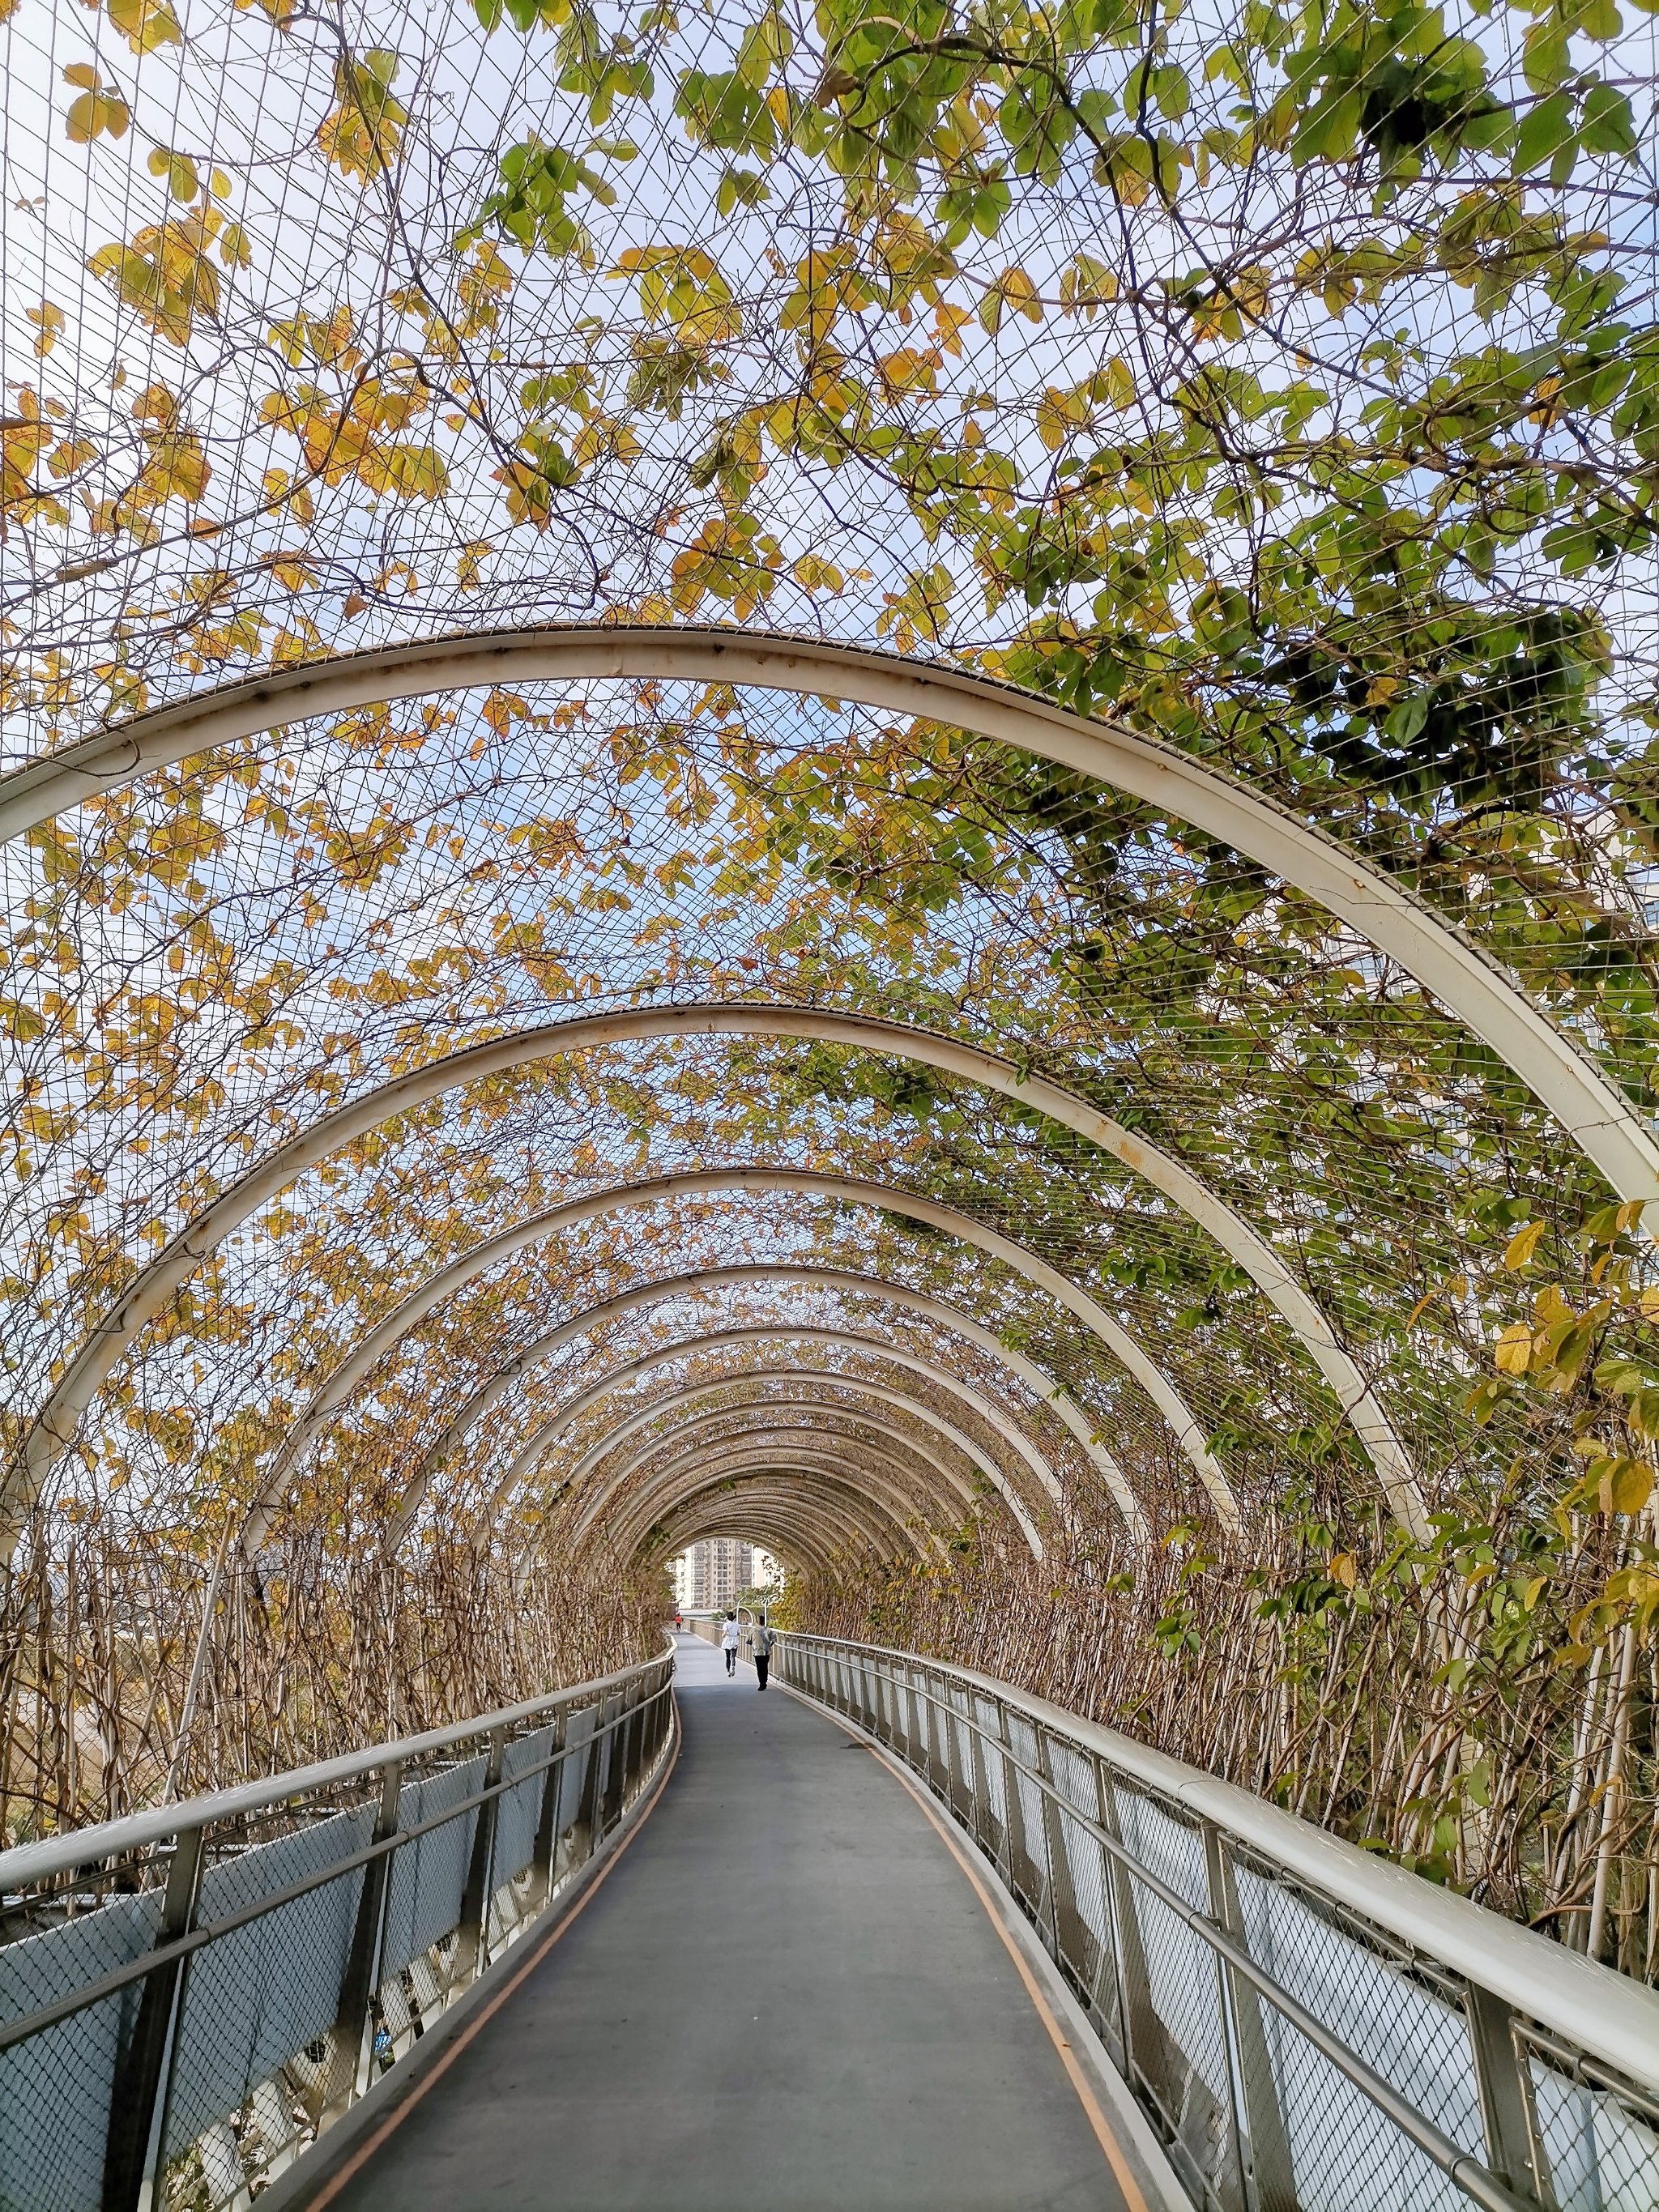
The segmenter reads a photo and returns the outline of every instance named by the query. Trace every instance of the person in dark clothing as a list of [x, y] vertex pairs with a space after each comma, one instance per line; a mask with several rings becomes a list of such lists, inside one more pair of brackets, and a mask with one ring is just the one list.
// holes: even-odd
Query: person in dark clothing
[[763, 1692], [767, 1686], [770, 1655], [775, 1640], [763, 1613], [758, 1616], [751, 1634], [751, 1650], [758, 1678], [758, 1689]]

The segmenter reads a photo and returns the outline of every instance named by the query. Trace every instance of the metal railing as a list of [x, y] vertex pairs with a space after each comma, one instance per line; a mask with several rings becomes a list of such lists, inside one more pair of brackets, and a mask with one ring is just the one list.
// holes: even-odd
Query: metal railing
[[779, 1679], [854, 1723], [904, 1761], [993, 1860], [1158, 2133], [1187, 2194], [1206, 2212], [1451, 2212], [1470, 2203], [1504, 2212], [1652, 2212], [1659, 2204], [1659, 1997], [1637, 1984], [1225, 1784], [988, 1677], [877, 1648], [787, 1634], [774, 1652]]
[[0, 1854], [0, 2212], [237, 2212], [341, 2116], [577, 1878], [666, 1759], [672, 1723], [672, 1652], [611, 1675], [453, 1727]]

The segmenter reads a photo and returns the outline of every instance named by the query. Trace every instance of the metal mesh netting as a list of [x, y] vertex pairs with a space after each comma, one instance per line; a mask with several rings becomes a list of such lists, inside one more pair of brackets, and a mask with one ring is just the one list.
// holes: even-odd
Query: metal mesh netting
[[[1651, 1974], [1655, 1349], [1653, 1070], [1654, 35], [1640, 8], [1195, 8], [672, 7], [564, 0], [316, 13], [269, 0], [0, 0], [8, 78], [0, 534], [4, 857], [3, 1508], [21, 1734], [1, 1783], [7, 1835], [257, 1765], [286, 1729], [334, 1742], [371, 1682], [393, 1704], [563, 1677], [524, 1589], [599, 1590], [745, 1515], [872, 1617], [939, 1605], [970, 1640], [975, 1574], [1032, 1574], [1023, 1618], [1065, 1595], [1051, 1662], [1129, 1722], [1200, 1707], [1231, 1770]], [[777, 1427], [760, 1339], [647, 1373], [538, 1444], [560, 1408], [683, 1330], [842, 1328], [853, 1320], [915, 1362], [798, 1345], [800, 1465], [653, 1488], [657, 1428], [559, 1486], [652, 1392], [734, 1378], [686, 1439], [700, 1465]], [[872, 1277], [868, 1291], [766, 1280], [668, 1292], [678, 1277], [784, 1264]], [[171, 709], [328, 668], [331, 679], [198, 722]], [[501, 634], [565, 623], [601, 640], [550, 668]], [[394, 660], [448, 636], [500, 640], [492, 661]], [[877, 1281], [950, 1305], [980, 1334], [881, 1295]], [[877, 1416], [836, 1374], [910, 1395]], [[788, 641], [886, 653], [875, 674]], [[327, 1651], [302, 1698], [281, 1651]]]

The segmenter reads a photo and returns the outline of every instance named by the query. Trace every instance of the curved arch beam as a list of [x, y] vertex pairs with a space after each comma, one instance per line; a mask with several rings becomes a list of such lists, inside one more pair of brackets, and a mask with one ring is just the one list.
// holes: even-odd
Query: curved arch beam
[[[710, 1350], [785, 1335], [789, 1340], [841, 1347], [850, 1343], [950, 1391], [989, 1425], [1024, 1461], [1056, 1506], [1063, 1503], [1063, 1487], [1049, 1463], [1006, 1413], [981, 1394], [920, 1357], [847, 1332], [809, 1325], [780, 1330], [757, 1325], [740, 1330], [723, 1331], [701, 1341], [698, 1348]], [[796, 1367], [735, 1370], [722, 1379], [685, 1385], [634, 1412], [587, 1449], [563, 1478], [563, 1487], [572, 1488], [629, 1436], [648, 1425], [654, 1413], [705, 1394], [762, 1378], [809, 1380], [901, 1407], [955, 1442], [957, 1432], [920, 1400], [890, 1385], [831, 1370]], [[1009, 1486], [1005, 1477], [997, 1486], [1006, 1498]]]
[[804, 1447], [786, 1448], [775, 1454], [751, 1446], [741, 1450], [728, 1449], [705, 1458], [695, 1455], [677, 1471], [674, 1485], [660, 1480], [637, 1510], [631, 1510], [612, 1534], [593, 1540], [621, 1555], [634, 1555], [644, 1543], [647, 1534], [669, 1513], [710, 1489], [735, 1480], [771, 1475], [796, 1478], [828, 1489], [827, 1504], [837, 1504], [842, 1518], [869, 1540], [884, 1541], [918, 1558], [927, 1555], [929, 1541], [907, 1521], [906, 1511], [885, 1502], [868, 1484], [871, 1479], [854, 1459], [830, 1450], [814, 1452]]
[[[1047, 1262], [958, 1211], [886, 1184], [800, 1170], [744, 1167], [688, 1171], [620, 1188], [609, 1195], [614, 1207], [721, 1191], [830, 1197], [889, 1212], [943, 1231], [996, 1258], [1063, 1304], [1126, 1366], [1157, 1404], [1211, 1498], [1219, 1519], [1232, 1534], [1242, 1528], [1237, 1506], [1226, 1476], [1209, 1451], [1195, 1419], [1164, 1373], [1107, 1310]], [[509, 1363], [461, 1410], [429, 1452], [415, 1480], [429, 1474], [500, 1394], [494, 1384], [508, 1382], [550, 1344], [545, 1338]], [[1137, 1503], [1131, 1501], [1132, 1523], [1144, 1535], [1146, 1524]]]
[[[1127, 1477], [1112, 1454], [1097, 1439], [1094, 1422], [1047, 1370], [1011, 1347], [963, 1310], [878, 1277], [781, 1263], [748, 1263], [692, 1273], [628, 1293], [569, 1319], [520, 1358], [532, 1364], [604, 1322], [653, 1297], [685, 1296], [764, 1281], [827, 1287], [874, 1297], [947, 1327], [1016, 1376], [1068, 1427], [1094, 1467], [1137, 1541], [1146, 1539], [1146, 1522]], [[496, 1488], [490, 1511], [498, 1511], [533, 1461], [565, 1425], [611, 1389], [657, 1361], [654, 1355], [593, 1386], [532, 1437]], [[404, 1495], [416, 1506], [440, 1463], [505, 1391], [492, 1380], [446, 1431], [422, 1462]], [[273, 1461], [250, 1512], [243, 1545], [255, 1553], [284, 1493], [287, 1473], [296, 1455], [284, 1447]], [[312, 1434], [374, 1362], [354, 1359], [336, 1370], [325, 1389], [329, 1395]], [[717, 1336], [677, 1347], [680, 1356], [744, 1333], [720, 1332]], [[349, 1367], [354, 1370], [337, 1393], [333, 1384]], [[525, 1370], [515, 1362], [507, 1377], [509, 1382]], [[392, 1340], [388, 1336], [374, 1356], [379, 1358]], [[786, 1326], [764, 1334], [789, 1334]]]
[[[492, 1519], [560, 1433], [604, 1397], [667, 1361], [763, 1340], [834, 1337], [836, 1340], [938, 1379], [955, 1394], [985, 1401], [949, 1370], [894, 1346], [890, 1340], [854, 1328], [829, 1331], [818, 1324], [779, 1322], [737, 1325], [642, 1354], [596, 1382], [535, 1431], [514, 1460], [492, 1495], [488, 1515]], [[791, 1268], [785, 1265], [761, 1264], [716, 1272], [724, 1276], [790, 1279], [799, 1283], [872, 1292], [939, 1321], [1006, 1364], [1042, 1403], [1061, 1415], [1105, 1480], [1115, 1499], [1133, 1496], [1126, 1478], [1109, 1453], [1095, 1441], [1087, 1419], [1043, 1370], [1009, 1351], [988, 1330], [948, 1304], [848, 1272]], [[803, 1369], [802, 1372], [837, 1379], [832, 1370]], [[754, 1370], [733, 1370], [732, 1381], [741, 1380]], [[1045, 1480], [1045, 1487], [1058, 1501], [1060, 1491]]]
[[706, 1453], [696, 1450], [672, 1469], [660, 1472], [617, 1523], [617, 1532], [594, 1529], [592, 1544], [626, 1551], [637, 1547], [641, 1529], [655, 1526], [664, 1515], [714, 1483], [722, 1483], [735, 1475], [750, 1478], [756, 1474], [810, 1474], [830, 1480], [902, 1533], [904, 1546], [919, 1557], [943, 1552], [943, 1540], [927, 1526], [922, 1509], [883, 1472], [893, 1463], [866, 1450], [859, 1455], [833, 1449], [834, 1438], [826, 1438], [821, 1451], [801, 1443], [784, 1443], [775, 1451], [749, 1438], [717, 1439]]
[[805, 1553], [814, 1567], [840, 1584], [844, 1577], [835, 1562], [861, 1545], [879, 1544], [879, 1540], [852, 1531], [839, 1516], [816, 1507], [805, 1495], [768, 1493], [744, 1504], [735, 1513], [731, 1500], [708, 1501], [699, 1510], [690, 1508], [672, 1533], [641, 1549], [636, 1559], [647, 1567], [665, 1565], [669, 1559], [709, 1534], [744, 1531], [752, 1540], [758, 1536], [769, 1549], [799, 1559]]
[[890, 1185], [809, 1170], [746, 1167], [698, 1171], [659, 1179], [678, 1188], [663, 1195], [683, 1195], [695, 1190], [733, 1189], [747, 1193], [829, 1197], [857, 1206], [872, 1206], [952, 1235], [995, 1258], [1060, 1303], [1112, 1352], [1153, 1400], [1209, 1494], [1222, 1524], [1234, 1534], [1242, 1528], [1237, 1506], [1225, 1474], [1210, 1453], [1196, 1419], [1173, 1384], [1123, 1327], [1091, 1296], [1041, 1258], [957, 1210]]
[[[1047, 1261], [957, 1210], [882, 1183], [809, 1171], [753, 1167], [685, 1171], [625, 1186], [556, 1210], [565, 1225], [611, 1210], [722, 1190], [823, 1196], [876, 1206], [943, 1231], [1000, 1260], [1064, 1304], [1127, 1368], [1157, 1404], [1209, 1494], [1223, 1525], [1236, 1534], [1242, 1525], [1226, 1474], [1209, 1452], [1198, 1424], [1174, 1385], [1117, 1320]], [[197, 1235], [175, 1241], [123, 1301], [118, 1323], [94, 1333], [28, 1433], [23, 1455], [34, 1484], [70, 1442], [96, 1387], [140, 1327], [257, 1200], [246, 1199], [240, 1186], [199, 1218]], [[143, 1288], [158, 1267], [169, 1275], [163, 1290]], [[234, 1200], [234, 1218], [215, 1219]], [[474, 1056], [465, 1053], [444, 1064], [453, 1066]], [[258, 1173], [246, 1180], [264, 1188], [264, 1177]], [[216, 1222], [210, 1243], [203, 1224]], [[170, 1272], [163, 1264], [178, 1248]]]
[[[538, 1430], [517, 1455], [490, 1495], [485, 1518], [491, 1522], [558, 1436], [595, 1404], [662, 1364], [719, 1350], [750, 1346], [760, 1340], [792, 1340], [797, 1332], [784, 1323], [774, 1327], [760, 1324], [718, 1331], [703, 1338], [689, 1340], [631, 1361], [588, 1388], [571, 1405]], [[845, 1377], [835, 1370], [796, 1365], [732, 1369], [723, 1377], [686, 1387], [708, 1389], [730, 1389], [757, 1380], [813, 1381], [858, 1389], [860, 1377]], [[886, 1340], [849, 1331], [836, 1333], [839, 1339], [878, 1357], [885, 1356]], [[627, 1431], [626, 1428], [606, 1432], [612, 1442], [601, 1438], [592, 1449], [613, 1449]], [[579, 1479], [588, 1454], [560, 1485], [562, 1493]], [[925, 1414], [921, 1401], [906, 1401]], [[934, 1379], [942, 1379], [945, 1370], [932, 1370]], [[666, 1406], [669, 1399], [653, 1401]]]
[[1484, 1041], [1547, 1106], [1624, 1200], [1659, 1198], [1659, 1141], [1611, 1079], [1477, 946], [1386, 873], [1241, 781], [1117, 722], [1082, 717], [1036, 696], [959, 667], [909, 660], [866, 647], [737, 629], [621, 623], [509, 629], [381, 648], [268, 672], [131, 719], [0, 778], [0, 839], [8, 839], [89, 798], [185, 757], [295, 721], [435, 691], [554, 680], [698, 681], [820, 696], [941, 722], [1071, 768], [1218, 837], [1310, 896], [1398, 962]]
[[[866, 1485], [866, 1477], [855, 1459], [828, 1449], [815, 1451], [803, 1445], [770, 1451], [747, 1440], [722, 1449], [718, 1443], [705, 1455], [695, 1452], [672, 1473], [690, 1486], [665, 1500], [660, 1493], [671, 1471], [665, 1469], [656, 1488], [606, 1540], [619, 1553], [636, 1549], [664, 1510], [746, 1473], [812, 1476], [815, 1485], [827, 1485], [838, 1504], [842, 1517], [869, 1540], [880, 1540], [880, 1531], [888, 1528], [897, 1536], [898, 1548], [919, 1553], [922, 1548], [916, 1531], [907, 1525], [903, 1510], [884, 1503]], [[860, 1514], [872, 1517], [861, 1524]]]
[[[805, 1558], [838, 1583], [843, 1579], [836, 1559], [848, 1548], [848, 1540], [839, 1527], [824, 1522], [809, 1504], [791, 1494], [786, 1497], [769, 1488], [736, 1505], [728, 1498], [709, 1499], [699, 1508], [693, 1504], [680, 1512], [667, 1534], [638, 1554], [645, 1565], [659, 1565], [707, 1535], [738, 1532], [763, 1538], [767, 1547], [782, 1557], [798, 1561]], [[804, 1538], [804, 1533], [819, 1547], [816, 1559]]]
[[[987, 1421], [1032, 1468], [1040, 1485], [1057, 1506], [1064, 1504], [1064, 1489], [1048, 1462], [994, 1402], [941, 1367], [874, 1335], [812, 1324], [769, 1322], [718, 1331], [678, 1345], [638, 1363], [641, 1372], [667, 1358], [738, 1343], [780, 1339], [854, 1346], [939, 1384]], [[552, 1337], [566, 1340], [579, 1332], [568, 1322], [504, 1365], [455, 1417], [427, 1453], [405, 1486], [390, 1536], [394, 1544], [420, 1504], [438, 1468], [464, 1442], [470, 1431], [519, 1376], [553, 1349]], [[1043, 1557], [1043, 1546], [1027, 1510], [1000, 1468], [965, 1439], [963, 1444], [993, 1483], [1019, 1523], [1036, 1559]], [[539, 1431], [516, 1458], [491, 1497], [489, 1517], [495, 1513], [538, 1449]], [[1137, 1502], [1118, 1470], [1122, 1495], [1115, 1490], [1133, 1538], [1145, 1541], [1148, 1529]], [[960, 1435], [939, 1416], [928, 1417], [956, 1442]], [[1103, 1460], [1116, 1470], [1109, 1455], [1097, 1449], [1092, 1455], [1097, 1466]], [[598, 1388], [584, 1396], [587, 1403], [605, 1393]], [[708, 1271], [739, 1275], [759, 1270]]]
[[[687, 1435], [724, 1419], [742, 1423], [740, 1432], [799, 1437], [815, 1434], [840, 1438], [848, 1432], [827, 1420], [820, 1429], [799, 1421], [772, 1421], [772, 1415], [829, 1415], [902, 1447], [896, 1455], [872, 1446], [890, 1465], [905, 1469], [908, 1480], [919, 1484], [911, 1509], [921, 1513], [938, 1510], [941, 1501], [937, 1493], [929, 1498], [927, 1480], [915, 1462], [928, 1462], [945, 1477], [945, 1486], [967, 1513], [974, 1510], [974, 1495], [901, 1425], [860, 1410], [817, 1399], [789, 1400], [762, 1399], [721, 1408], [709, 1408], [642, 1445], [617, 1473], [603, 1480], [592, 1496], [576, 1498], [570, 1541], [577, 1547], [625, 1486], [661, 1451], [684, 1449]], [[674, 1395], [663, 1403], [665, 1413], [710, 1394], [706, 1387]], [[897, 1392], [878, 1394], [879, 1401], [911, 1412], [914, 1403]], [[955, 1449], [963, 1450], [962, 1432], [940, 1423], [937, 1430]], [[627, 1438], [619, 1431], [609, 1449], [619, 1449]], [[864, 1445], [864, 1436], [851, 1439]]]
[[[1409, 1455], [1358, 1367], [1339, 1342], [1322, 1309], [1249, 1223], [1174, 1158], [1133, 1133], [1076, 1094], [980, 1048], [901, 1024], [812, 1009], [734, 1005], [631, 1009], [526, 1033], [526, 1058], [545, 1057], [548, 1036], [564, 1036], [568, 1049], [690, 1035], [790, 1036], [877, 1051], [971, 1080], [1041, 1113], [1103, 1150], [1148, 1181], [1211, 1236], [1269, 1298], [1324, 1375], [1370, 1459], [1397, 1518], [1425, 1534], [1421, 1494]], [[266, 1479], [277, 1485], [332, 1412], [398, 1340], [471, 1277], [556, 1230], [590, 1217], [585, 1200], [537, 1216], [482, 1243], [427, 1279], [361, 1340], [319, 1388]]]
[[[716, 1420], [775, 1411], [794, 1414], [825, 1413], [860, 1424], [906, 1446], [903, 1456], [862, 1437], [854, 1439], [894, 1477], [894, 1498], [907, 1513], [924, 1516], [938, 1509], [940, 1491], [949, 1494], [964, 1518], [973, 1514], [981, 1500], [965, 1481], [907, 1431], [854, 1408], [821, 1401], [750, 1400], [734, 1407], [711, 1410], [698, 1422], [683, 1424], [669, 1437], [656, 1440], [656, 1449], [680, 1443], [690, 1430]], [[591, 1510], [584, 1513], [570, 1536], [573, 1546], [584, 1537], [596, 1516]], [[766, 1431], [751, 1422], [732, 1434], [731, 1441], [750, 1440]], [[846, 1431], [825, 1426], [819, 1433], [827, 1440], [847, 1441]], [[617, 1486], [606, 1484], [599, 1501], [602, 1504]], [[568, 1492], [562, 1488], [547, 1505], [564, 1502]], [[787, 1433], [799, 1436], [807, 1431], [792, 1423]], [[649, 1451], [640, 1454], [634, 1465], [648, 1463]], [[931, 1492], [926, 1470], [931, 1470], [937, 1480]]]
[[[830, 1197], [908, 1217], [952, 1235], [995, 1257], [1067, 1307], [1142, 1384], [1168, 1422], [1210, 1495], [1222, 1524], [1235, 1534], [1242, 1528], [1237, 1504], [1224, 1473], [1209, 1453], [1196, 1420], [1173, 1385], [1111, 1315], [1048, 1263], [960, 1212], [889, 1185], [800, 1170], [738, 1167], [686, 1171], [618, 1188], [558, 1211], [568, 1218], [589, 1218], [602, 1212], [723, 1191]], [[556, 1330], [506, 1364], [448, 1425], [417, 1468], [410, 1487], [421, 1486], [515, 1377], [566, 1339]], [[1146, 1536], [1145, 1516], [1127, 1489], [1118, 1501], [1137, 1536]], [[263, 1536], [272, 1500], [263, 1486], [258, 1501]]]
[[[635, 1413], [588, 1449], [546, 1503], [571, 1498], [584, 1474], [657, 1419], [677, 1407], [749, 1382], [832, 1382], [839, 1379], [824, 1370], [796, 1366], [745, 1370], [675, 1391]], [[921, 1440], [853, 1407], [829, 1398], [743, 1398], [723, 1410], [730, 1415], [779, 1410], [797, 1413], [819, 1410], [852, 1420], [863, 1420], [892, 1436], [903, 1437], [916, 1461], [933, 1472], [945, 1490], [953, 1492], [963, 1510], [971, 1510], [975, 1493]], [[914, 1414], [938, 1436], [939, 1431], [920, 1400], [870, 1384], [864, 1394]], [[588, 1525], [585, 1516], [577, 1534]]]

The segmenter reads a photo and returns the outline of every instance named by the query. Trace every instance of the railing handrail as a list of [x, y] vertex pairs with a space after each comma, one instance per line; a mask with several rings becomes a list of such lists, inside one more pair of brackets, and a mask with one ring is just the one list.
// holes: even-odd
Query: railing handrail
[[161, 1841], [180, 1832], [202, 1827], [373, 1772], [396, 1761], [408, 1761], [574, 1703], [589, 1701], [672, 1657], [672, 1637], [665, 1652], [606, 1674], [497, 1711], [410, 1737], [385, 1741], [326, 1760], [187, 1800], [173, 1801], [108, 1822], [68, 1830], [54, 1837], [0, 1851], [0, 1894], [18, 1892], [46, 1880]]
[[1620, 1972], [1368, 1851], [1247, 1791], [995, 1677], [891, 1647], [791, 1632], [787, 1640], [861, 1653], [956, 1678], [1094, 1751], [1126, 1773], [1255, 1850], [1265, 1858], [1419, 1952], [1425, 1953], [1645, 2087], [1659, 2087], [1659, 1995]]

